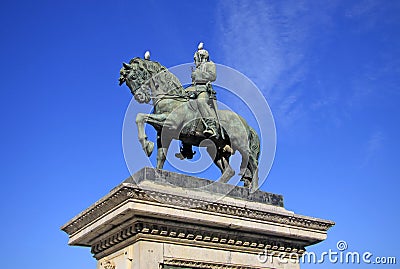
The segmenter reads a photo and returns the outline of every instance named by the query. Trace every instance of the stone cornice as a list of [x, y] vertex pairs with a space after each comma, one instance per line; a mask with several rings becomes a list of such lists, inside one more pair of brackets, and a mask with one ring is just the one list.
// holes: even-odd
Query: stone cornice
[[274, 236], [269, 236], [254, 234], [247, 232], [238, 233], [233, 230], [222, 229], [200, 226], [194, 227], [184, 223], [164, 221], [147, 218], [139, 218], [134, 223], [127, 226], [126, 227], [108, 235], [92, 245], [92, 253], [96, 255], [122, 242], [126, 242], [130, 239], [138, 240], [140, 238], [145, 238], [155, 240], [160, 240], [164, 242], [168, 240], [185, 244], [201, 244], [214, 245], [220, 247], [245, 249], [258, 252], [263, 249], [291, 253], [303, 254], [306, 243], [299, 240], [279, 238]]
[[148, 201], [163, 204], [209, 212], [231, 216], [247, 218], [275, 223], [283, 225], [301, 227], [326, 232], [335, 222], [293, 214], [287, 214], [276, 212], [259, 210], [227, 204], [222, 201], [212, 202], [180, 195], [176, 195], [153, 190], [145, 190], [134, 184], [128, 183], [123, 183], [113, 190], [107, 195], [91, 206], [66, 224], [61, 229], [71, 236], [89, 224], [121, 204], [130, 200]]

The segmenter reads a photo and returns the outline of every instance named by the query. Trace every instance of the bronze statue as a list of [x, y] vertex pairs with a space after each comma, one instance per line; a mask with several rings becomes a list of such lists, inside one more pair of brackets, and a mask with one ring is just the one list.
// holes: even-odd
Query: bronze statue
[[200, 46], [195, 55], [196, 68], [192, 73], [193, 86], [185, 90], [176, 76], [158, 62], [150, 60], [150, 54], [146, 52], [145, 59], [133, 58], [128, 64], [124, 62], [120, 72], [119, 85], [126, 83], [137, 102], [142, 103], [152, 103], [154, 108], [152, 114], [138, 113], [136, 119], [139, 141], [148, 157], [153, 153], [154, 143], [147, 140], [144, 125], [146, 123], [151, 125], [157, 130], [157, 168], [162, 169], [164, 165], [168, 148], [172, 139], [177, 139], [183, 142], [182, 152], [189, 158], [192, 153], [191, 146], [200, 146], [201, 142], [207, 139], [212, 141], [215, 146], [204, 145], [222, 174], [218, 181], [226, 183], [235, 173], [229, 163], [229, 157], [239, 150], [242, 157], [240, 169], [241, 180], [244, 181], [244, 186], [254, 191], [258, 189], [258, 161], [260, 150], [260, 143], [258, 135], [253, 128], [249, 126], [245, 120], [234, 112], [227, 110], [215, 110], [215, 93], [210, 83], [216, 79], [215, 64], [209, 61], [208, 52]]
[[[202, 118], [203, 118], [206, 128], [203, 133], [207, 136], [212, 137], [218, 135], [216, 120], [217, 116], [216, 113], [215, 94], [216, 94], [212, 87], [211, 82], [216, 81], [216, 67], [214, 63], [209, 60], [209, 55], [208, 51], [203, 48], [203, 43], [200, 43], [197, 50], [194, 55], [194, 61], [196, 68], [192, 72], [192, 81], [194, 89], [190, 96], [192, 98], [197, 98], [197, 105]], [[190, 87], [188, 90], [191, 91]]]

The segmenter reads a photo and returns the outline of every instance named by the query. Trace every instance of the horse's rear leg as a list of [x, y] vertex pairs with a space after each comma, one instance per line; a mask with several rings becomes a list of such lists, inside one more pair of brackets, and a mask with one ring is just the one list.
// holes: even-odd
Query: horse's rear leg
[[248, 167], [249, 161], [249, 151], [247, 150], [243, 150], [239, 149], [239, 151], [241, 155], [242, 158], [240, 167], [240, 171], [239, 175], [241, 175], [241, 181], [245, 182], [244, 183], [244, 187], [246, 188], [250, 188], [251, 187], [252, 179], [252, 173]]
[[258, 168], [256, 160], [253, 159], [255, 158], [250, 157], [250, 154], [248, 150], [245, 150], [241, 151], [239, 150], [241, 154], [242, 156], [242, 160], [240, 168], [240, 174], [238, 174], [242, 176], [241, 180], [244, 182], [244, 187], [249, 188], [251, 192], [253, 192], [257, 190], [259, 186], [258, 185], [259, 178], [258, 177]]
[[258, 190], [259, 188], [259, 183], [258, 172], [258, 168], [257, 166], [254, 170], [253, 175], [252, 182], [251, 180], [250, 192], [252, 193]]
[[241, 155], [242, 158], [240, 167], [240, 171], [239, 175], [243, 176], [241, 177], [243, 178], [250, 177], [251, 179], [251, 174], [248, 168], [249, 160], [249, 154], [248, 150], [240, 150], [239, 148], [239, 151]]

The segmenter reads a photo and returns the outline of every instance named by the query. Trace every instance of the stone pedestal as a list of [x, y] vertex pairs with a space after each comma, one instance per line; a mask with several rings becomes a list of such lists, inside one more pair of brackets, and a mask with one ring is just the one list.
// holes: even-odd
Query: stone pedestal
[[[326, 238], [327, 230], [335, 224], [330, 221], [298, 215], [283, 208], [283, 196], [259, 191], [251, 194], [244, 188], [151, 168], [144, 168], [115, 188], [111, 192], [60, 228], [69, 235], [69, 245], [90, 247], [97, 261], [97, 269], [137, 269], [184, 268], [299, 268], [297, 260], [304, 251], [305, 247], [322, 241]], [[267, 250], [268, 256], [262, 254]]]

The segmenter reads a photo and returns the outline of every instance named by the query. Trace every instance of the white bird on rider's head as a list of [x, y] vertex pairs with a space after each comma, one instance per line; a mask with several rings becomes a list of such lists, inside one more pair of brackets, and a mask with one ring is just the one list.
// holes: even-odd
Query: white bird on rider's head
[[204, 46], [203, 42], [200, 42], [198, 46], [198, 50], [202, 50]]
[[150, 52], [148, 51], [146, 51], [144, 55], [144, 59], [149, 60], [150, 60]]

